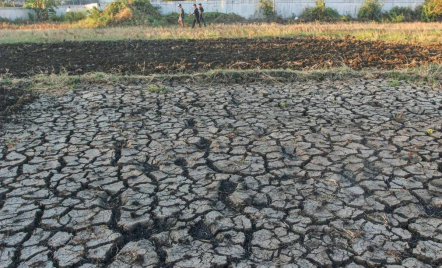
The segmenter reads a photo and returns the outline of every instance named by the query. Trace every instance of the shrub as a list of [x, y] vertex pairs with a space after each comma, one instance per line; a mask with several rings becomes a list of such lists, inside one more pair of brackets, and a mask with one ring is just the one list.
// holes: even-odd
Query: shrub
[[422, 20], [423, 6], [424, 5], [418, 5], [415, 9], [414, 11], [416, 15], [416, 19], [418, 20]]
[[301, 13], [300, 18], [305, 21], [336, 21], [340, 19], [341, 17], [337, 10], [330, 8], [325, 6], [325, 1], [323, 0], [317, 0], [316, 2], [316, 6], [312, 8], [307, 8]]
[[259, 5], [260, 9], [264, 14], [267, 18], [272, 17], [273, 17], [277, 14], [275, 14], [272, 0], [259, 0]]
[[148, 24], [148, 25], [165, 23], [163, 18], [156, 8], [151, 5], [150, 1], [146, 0], [136, 0], [132, 1], [124, 0], [117, 0], [108, 5], [104, 11], [100, 12], [94, 11], [94, 14], [91, 13], [91, 18], [96, 21], [96, 25], [100, 26], [112, 24], [136, 25], [143, 24]]
[[159, 13], [158, 9], [151, 4], [150, 1], [146, 0], [134, 0], [129, 6], [132, 12], [133, 16], [131, 23], [136, 25], [143, 24], [156, 25], [160, 24], [164, 24], [164, 20], [163, 16]]
[[86, 18], [87, 14], [86, 12], [78, 11], [76, 12], [67, 12], [64, 16], [64, 20], [70, 23], [76, 22], [82, 20]]
[[426, 0], [422, 7], [421, 19], [428, 22], [435, 21], [442, 21], [442, 1], [440, 0]]
[[115, 15], [115, 22], [119, 23], [120, 22], [131, 20], [133, 16], [131, 9], [127, 8], [125, 8]]
[[388, 22], [399, 22], [410, 21], [414, 21], [419, 19], [419, 15], [417, 15], [416, 11], [408, 7], [394, 7], [389, 11], [387, 12], [382, 15], [383, 21]]
[[116, 0], [118, 1], [111, 2], [106, 8], [103, 12], [103, 16], [108, 17], [112, 20], [115, 16], [123, 10], [127, 8], [129, 8], [128, 2], [123, 0]]
[[64, 15], [58, 16], [58, 14], [57, 16], [55, 12], [51, 12], [49, 15], [49, 21], [56, 22], [61, 22], [65, 21], [65, 19]]
[[239, 15], [233, 13], [229, 14], [217, 12], [205, 12], [204, 14], [206, 21], [210, 21], [212, 23], [222, 23], [226, 24], [233, 23], [245, 22], [246, 20], [245, 18]]
[[35, 20], [44, 21], [44, 20], [48, 20], [51, 12], [55, 12], [54, 9], [57, 5], [59, 1], [57, 0], [27, 0], [25, 3], [24, 7], [29, 8], [34, 10], [36, 15]]
[[358, 14], [358, 19], [368, 21], [381, 21], [382, 17], [382, 5], [381, 5], [379, 0], [365, 0], [363, 6], [359, 9]]
[[13, 3], [1, 2], [0, 5], [0, 7], [14, 7], [15, 5], [13, 1]]
[[342, 15], [340, 18], [341, 21], [344, 22], [348, 22], [355, 21], [355, 20], [351, 15], [347, 14], [348, 15]]

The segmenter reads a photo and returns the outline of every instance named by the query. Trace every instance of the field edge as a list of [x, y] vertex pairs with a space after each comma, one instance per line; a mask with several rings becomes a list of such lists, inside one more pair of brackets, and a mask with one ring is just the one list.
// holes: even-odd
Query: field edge
[[283, 69], [253, 69], [245, 70], [217, 69], [208, 71], [189, 74], [165, 74], [143, 75], [125, 75], [96, 72], [77, 75], [69, 75], [66, 73], [45, 75], [43, 74], [22, 78], [16, 78], [11, 76], [5, 75], [0, 76], [0, 86], [25, 88], [37, 92], [42, 92], [55, 93], [80, 87], [96, 84], [112, 84], [116, 83], [125, 84], [156, 84], [180, 82], [203, 84], [236, 84], [262, 82], [263, 83], [276, 83], [304, 81], [342, 80], [356, 78], [364, 78], [368, 79], [379, 78], [392, 80], [392, 84], [401, 81], [438, 88], [442, 86], [442, 64], [432, 64], [415, 68], [388, 70], [367, 69], [361, 70], [355, 70], [346, 66], [326, 69], [297, 70]]

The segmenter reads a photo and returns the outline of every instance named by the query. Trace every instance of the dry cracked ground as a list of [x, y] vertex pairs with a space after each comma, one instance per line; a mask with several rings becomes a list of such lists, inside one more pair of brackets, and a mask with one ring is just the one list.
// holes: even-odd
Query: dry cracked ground
[[392, 87], [384, 80], [351, 79], [346, 81], [302, 82], [286, 84], [213, 85], [205, 87], [193, 85], [167, 86], [168, 92], [150, 92], [147, 85], [129, 86], [99, 86], [75, 90], [60, 96], [44, 95], [28, 106], [1, 129], [0, 178], [0, 267], [61, 267], [113, 267], [349, 267], [441, 267], [442, 256], [442, 91], [408, 84]]

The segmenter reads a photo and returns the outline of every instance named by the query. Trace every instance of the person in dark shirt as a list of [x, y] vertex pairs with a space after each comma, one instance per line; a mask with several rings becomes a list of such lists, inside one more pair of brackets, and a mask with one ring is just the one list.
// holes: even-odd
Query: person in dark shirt
[[178, 22], [182, 28], [183, 26], [184, 28], [184, 22], [185, 14], [184, 9], [183, 9], [181, 4], [179, 4], [178, 7], [180, 9], [179, 14]]
[[194, 16], [194, 19], [192, 27], [193, 28], [195, 27], [195, 23], [198, 22], [199, 27], [201, 27], [200, 16], [198, 9], [196, 5], [197, 4], [193, 4], [194, 9], [193, 14], [189, 14], [189, 16]]
[[206, 27], [206, 23], [204, 17], [204, 8], [203, 8], [201, 3], [199, 3], [198, 6], [199, 15], [200, 19], [200, 22], [204, 23], [205, 28]]

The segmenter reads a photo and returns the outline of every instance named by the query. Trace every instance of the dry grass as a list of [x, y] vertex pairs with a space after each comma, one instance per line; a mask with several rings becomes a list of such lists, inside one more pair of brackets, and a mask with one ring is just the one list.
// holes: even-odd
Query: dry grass
[[20, 85], [27, 85], [27, 89], [38, 92], [44, 92], [56, 94], [60, 94], [67, 90], [94, 85], [133, 84], [145, 84], [150, 92], [163, 93], [167, 90], [162, 84], [168, 84], [176, 82], [186, 82], [204, 85], [215, 83], [227, 84], [244, 83], [273, 83], [316, 80], [316, 81], [331, 80], [342, 80], [356, 78], [364, 78], [368, 79], [379, 78], [390, 80], [397, 80], [422, 86], [427, 86], [442, 89], [442, 65], [431, 65], [416, 68], [390, 71], [368, 70], [356, 71], [346, 67], [300, 71], [284, 70], [215, 70], [202, 73], [188, 74], [160, 75], [151, 75], [147, 76], [135, 75], [127, 76], [102, 73], [90, 73], [82, 75], [69, 75], [66, 73], [47, 75], [38, 75], [27, 78], [14, 78], [6, 75], [0, 76], [0, 82], [9, 87], [20, 87]]
[[218, 38], [242, 38], [275, 37], [314, 36], [341, 38], [350, 35], [363, 40], [417, 43], [442, 44], [442, 23], [424, 23], [418, 22], [414, 23], [381, 24], [377, 23], [348, 23], [326, 24], [315, 23], [303, 24], [292, 24], [286, 25], [270, 23], [238, 24], [223, 25], [223, 24], [211, 25], [207, 28], [197, 29], [186, 28], [182, 29], [175, 26], [163, 27], [148, 27], [144, 26], [116, 27], [85, 29], [75, 28], [70, 24], [53, 24], [19, 25], [4, 24], [0, 25], [0, 43], [37, 42], [46, 42], [69, 41], [141, 39], [195, 39]]

